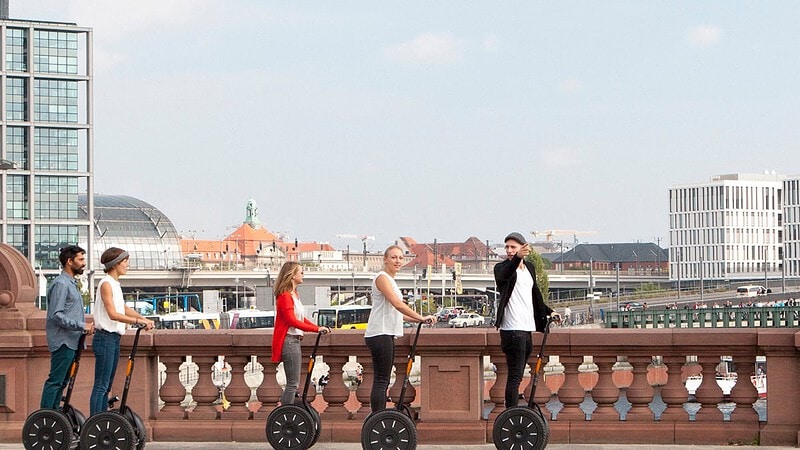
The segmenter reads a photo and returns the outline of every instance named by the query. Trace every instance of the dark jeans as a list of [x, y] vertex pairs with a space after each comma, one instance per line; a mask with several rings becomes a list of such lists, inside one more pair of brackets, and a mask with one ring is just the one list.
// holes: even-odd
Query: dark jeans
[[45, 409], [59, 409], [64, 389], [68, 383], [69, 375], [69, 368], [74, 358], [76, 352], [65, 345], [61, 345], [56, 351], [51, 353], [50, 370], [49, 376], [44, 385], [40, 404], [40, 408]]
[[95, 357], [95, 375], [94, 382], [90, 398], [90, 414], [93, 415], [107, 410], [108, 406], [108, 397], [119, 360], [120, 350], [120, 335], [102, 330], [98, 330], [95, 334], [92, 341], [92, 346]]
[[370, 351], [374, 373], [374, 377], [370, 395], [370, 405], [372, 413], [386, 409], [387, 395], [387, 390], [389, 386], [394, 357], [394, 337], [390, 335], [379, 335], [374, 337], [365, 338], [366, 344]]
[[517, 406], [519, 402], [519, 388], [527, 361], [532, 351], [532, 341], [531, 332], [526, 331], [508, 330], [500, 330], [501, 344], [501, 348], [505, 355], [508, 368], [508, 376], [505, 391], [505, 408]]

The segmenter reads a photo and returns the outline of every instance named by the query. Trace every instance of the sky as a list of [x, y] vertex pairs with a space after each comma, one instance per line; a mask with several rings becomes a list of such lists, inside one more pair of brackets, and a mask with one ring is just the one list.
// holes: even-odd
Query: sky
[[[72, 22], [94, 30], [95, 192], [134, 196], [162, 210], [182, 234], [218, 240], [243, 222], [248, 199], [257, 201], [260, 221], [271, 231], [285, 233], [288, 240], [331, 242], [337, 249], [360, 241], [335, 237], [339, 234], [376, 236], [369, 246], [379, 251], [402, 235], [424, 242], [461, 242], [472, 236], [495, 243], [515, 229], [531, 237], [531, 230], [578, 230], [580, 242], [668, 242], [668, 193], [671, 186], [708, 181], [713, 174], [773, 172], [789, 175], [800, 173], [800, 3], [795, 1], [414, 1], [382, 1], [136, 0], [11, 0], [11, 18]], [[571, 233], [553, 239], [573, 240]]]

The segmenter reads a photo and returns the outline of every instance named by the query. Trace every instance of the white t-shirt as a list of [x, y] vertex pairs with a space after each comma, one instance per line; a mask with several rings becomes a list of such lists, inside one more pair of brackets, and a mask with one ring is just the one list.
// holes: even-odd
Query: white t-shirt
[[524, 265], [520, 268], [517, 268], [516, 275], [516, 282], [503, 316], [503, 322], [499, 328], [502, 330], [535, 331], [535, 325], [533, 305], [532, 291], [534, 284], [531, 274]]
[[114, 308], [117, 313], [124, 314], [125, 310], [123, 293], [119, 282], [109, 275], [105, 275], [100, 281], [97, 286], [93, 312], [95, 328], [119, 334], [124, 335], [127, 327], [127, 323], [111, 320], [108, 314], [101, 295], [101, 288], [103, 284], [107, 283], [111, 286]]
[[[304, 321], [304, 307], [300, 299], [296, 294], [292, 293], [291, 295], [294, 303], [294, 310], [295, 318], [299, 321]], [[305, 333], [301, 330], [295, 327], [289, 327], [287, 333], [287, 334], [292, 335], [297, 335], [301, 336]]]
[[372, 281], [372, 308], [365, 333], [364, 338], [381, 335], [403, 336], [403, 315], [387, 300], [383, 294], [377, 287], [376, 283], [378, 278], [383, 276], [388, 279], [397, 298], [403, 298], [396, 281], [390, 275], [381, 270]]

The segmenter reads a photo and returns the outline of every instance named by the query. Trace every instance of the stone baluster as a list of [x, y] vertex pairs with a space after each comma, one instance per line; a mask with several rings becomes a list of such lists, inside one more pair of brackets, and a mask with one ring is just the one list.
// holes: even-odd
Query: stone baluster
[[584, 398], [579, 407], [583, 412], [587, 421], [592, 420], [592, 416], [597, 407], [597, 404], [592, 397], [592, 391], [599, 381], [598, 367], [593, 361], [593, 356], [584, 356], [583, 362], [578, 368], [578, 381], [584, 391]]
[[158, 418], [162, 419], [181, 419], [185, 418], [186, 414], [185, 410], [181, 404], [186, 396], [186, 389], [180, 381], [180, 367], [183, 361], [183, 356], [161, 356], [160, 361], [165, 365], [166, 369], [164, 383], [159, 392], [160, 397], [165, 404], [158, 414]]
[[749, 357], [740, 356], [733, 360], [736, 365], [737, 381], [730, 394], [730, 401], [734, 402], [737, 406], [731, 417], [731, 422], [746, 423], [754, 423], [758, 422], [758, 415], [752, 407], [754, 403], [758, 400], [758, 392], [751, 379], [755, 372], [755, 361], [753, 357]]
[[619, 421], [627, 421], [627, 416], [633, 406], [628, 399], [627, 394], [628, 388], [632, 385], [634, 376], [633, 371], [633, 367], [628, 361], [628, 356], [617, 356], [617, 360], [612, 367], [612, 381], [619, 390], [618, 400], [614, 403], [614, 407], [619, 416]]
[[277, 407], [282, 391], [282, 387], [278, 384], [276, 376], [278, 363], [271, 362], [271, 356], [267, 354], [260, 357], [259, 360], [263, 367], [263, 380], [261, 384], [256, 390], [256, 395], [261, 405], [257, 412], [253, 414], [254, 419], [265, 419], [271, 411]]
[[490, 354], [490, 361], [495, 365], [495, 381], [489, 391], [490, 400], [494, 403], [494, 407], [490, 413], [488, 421], [493, 422], [497, 415], [501, 413], [505, 408], [505, 388], [508, 375], [508, 367], [506, 363], [505, 355], [501, 353]]
[[557, 420], [563, 420], [568, 421], [573, 420], [580, 421], [585, 420], [585, 415], [579, 406], [584, 399], [585, 392], [578, 378], [578, 368], [583, 361], [583, 356], [570, 356], [560, 355], [560, 361], [564, 367], [565, 378], [565, 382], [559, 390], [558, 397], [564, 405], [563, 410], [559, 414]]
[[247, 404], [251, 396], [251, 391], [245, 382], [244, 377], [244, 367], [249, 361], [249, 356], [241, 355], [236, 355], [232, 356], [227, 356], [225, 359], [230, 368], [230, 383], [225, 389], [225, 397], [230, 403], [228, 409], [223, 411], [221, 416], [224, 419], [238, 420], [250, 418], [250, 413]]
[[218, 358], [215, 356], [193, 356], [192, 360], [198, 367], [198, 380], [192, 390], [192, 398], [197, 404], [195, 408], [188, 415], [190, 419], [214, 419], [218, 418], [219, 414], [214, 403], [219, 397], [219, 391], [212, 379], [212, 368]]
[[685, 361], [685, 356], [679, 355], [666, 355], [663, 359], [667, 376], [666, 384], [661, 389], [661, 397], [667, 406], [662, 416], [662, 421], [670, 423], [675, 422], [685, 422], [686, 414], [681, 405], [687, 400], [687, 391], [681, 376], [681, 368]]
[[350, 398], [350, 389], [344, 384], [343, 367], [348, 361], [348, 355], [325, 355], [325, 361], [329, 367], [329, 381], [322, 394], [324, 399], [328, 404], [327, 408], [322, 414], [324, 418], [335, 419], [348, 419], [351, 413], [346, 409], [345, 402]]
[[695, 395], [696, 399], [703, 407], [697, 414], [696, 420], [707, 422], [721, 422], [723, 418], [722, 413], [718, 408], [718, 404], [724, 400], [723, 392], [716, 380], [716, 367], [721, 362], [720, 355], [698, 355], [698, 361], [702, 369], [702, 381]]
[[546, 389], [549, 395], [549, 399], [545, 405], [547, 410], [550, 414], [550, 420], [555, 420], [560, 412], [563, 408], [563, 404], [558, 398], [558, 393], [565, 380], [564, 366], [560, 362], [559, 356], [555, 355], [549, 358], [550, 360], [544, 370], [544, 384], [543, 391]]
[[619, 390], [615, 385], [612, 378], [613, 371], [613, 367], [616, 362], [616, 356], [594, 356], [594, 362], [597, 367], [598, 380], [591, 392], [593, 400], [597, 403], [597, 407], [592, 415], [592, 421], [619, 421], [619, 415], [614, 409], [613, 403], [619, 398]]
[[665, 386], [668, 380], [668, 368], [663, 362], [662, 356], [654, 356], [647, 368], [647, 373], [646, 377], [649, 386], [653, 388], [653, 396], [652, 401], [648, 405], [653, 414], [654, 421], [660, 421], [664, 412], [666, 411], [667, 406], [662, 397], [662, 387]]
[[[696, 421], [697, 414], [702, 408], [702, 404], [696, 400], [696, 387], [694, 390], [690, 389], [690, 384], [692, 385], [696, 384], [695, 377], [702, 377], [702, 366], [698, 363], [696, 355], [688, 355], [685, 362], [681, 368], [681, 378], [687, 390], [688, 395], [686, 401], [682, 406], [688, 415], [689, 421]], [[697, 383], [697, 387], [699, 387], [699, 383]]]
[[354, 414], [354, 420], [362, 421], [370, 412], [370, 396], [374, 378], [374, 370], [371, 357], [369, 354], [358, 356], [358, 362], [362, 368], [362, 378], [361, 382], [357, 387], [355, 393], [357, 399], [360, 403], [360, 407]]
[[628, 416], [628, 421], [651, 422], [653, 417], [648, 405], [652, 401], [653, 395], [653, 388], [648, 384], [647, 377], [647, 368], [651, 361], [651, 356], [629, 356], [629, 361], [633, 367], [633, 381], [627, 392], [629, 401], [631, 402], [632, 406]]

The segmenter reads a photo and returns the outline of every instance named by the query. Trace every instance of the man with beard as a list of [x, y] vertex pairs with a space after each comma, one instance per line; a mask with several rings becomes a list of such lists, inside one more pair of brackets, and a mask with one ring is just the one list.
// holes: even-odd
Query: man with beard
[[48, 305], [47, 311], [46, 330], [48, 348], [51, 354], [51, 364], [49, 376], [44, 385], [40, 406], [42, 408], [58, 409], [65, 388], [68, 382], [68, 370], [78, 348], [79, 338], [84, 331], [91, 334], [93, 330], [93, 324], [85, 322], [83, 299], [77, 285], [75, 277], [82, 274], [86, 265], [85, 250], [78, 246], [70, 245], [60, 250], [59, 260], [63, 269], [60, 275], [55, 278], [47, 293]]

